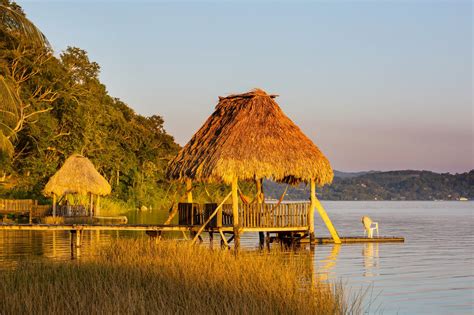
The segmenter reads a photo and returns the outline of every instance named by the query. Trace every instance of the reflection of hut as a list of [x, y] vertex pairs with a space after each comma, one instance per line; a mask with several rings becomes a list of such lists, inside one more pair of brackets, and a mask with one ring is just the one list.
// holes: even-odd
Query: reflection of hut
[[[111, 186], [104, 177], [99, 174], [90, 160], [83, 156], [75, 154], [68, 158], [60, 169], [50, 178], [43, 191], [45, 195], [53, 197], [53, 216], [56, 216], [56, 204], [57, 198], [62, 198], [69, 194], [89, 196], [89, 204], [88, 209], [91, 216], [94, 212], [97, 213], [99, 206], [100, 196], [108, 195], [111, 191]], [[73, 214], [68, 210], [67, 216]], [[96, 200], [94, 207], [94, 196]]]
[[[192, 189], [191, 181], [222, 182], [232, 185], [232, 211], [235, 242], [238, 247], [239, 231], [252, 228], [252, 231], [259, 231], [259, 226], [251, 226], [238, 220], [246, 217], [243, 208], [239, 209], [238, 180], [256, 181], [258, 203], [263, 204], [262, 179], [267, 178], [286, 183], [293, 184], [308, 182], [311, 188], [311, 199], [305, 223], [311, 238], [314, 233], [314, 209], [317, 208], [335, 240], [339, 242], [337, 234], [324, 210], [316, 197], [315, 188], [332, 182], [333, 171], [328, 160], [309, 138], [286, 116], [275, 101], [276, 95], [270, 95], [259, 88], [250, 92], [221, 98], [214, 112], [186, 145], [170, 163], [167, 174], [170, 179], [186, 181], [188, 193]], [[266, 216], [265, 207], [259, 206], [257, 216]], [[189, 193], [187, 202], [192, 202], [192, 197]], [[274, 226], [284, 231], [289, 231], [281, 226]], [[288, 213], [288, 217], [294, 217], [294, 213]], [[290, 212], [298, 208], [287, 208]], [[265, 226], [269, 224], [267, 219]], [[261, 232], [266, 231], [262, 227]]]

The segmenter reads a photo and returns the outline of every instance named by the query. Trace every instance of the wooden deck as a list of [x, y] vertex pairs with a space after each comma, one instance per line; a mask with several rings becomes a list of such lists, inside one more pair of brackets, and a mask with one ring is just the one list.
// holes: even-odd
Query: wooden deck
[[[155, 232], [196, 232], [202, 227], [198, 225], [193, 226], [175, 225], [161, 225], [139, 224], [132, 225], [124, 224], [35, 224], [18, 224], [0, 223], [0, 231], [90, 231], [132, 231]], [[342, 243], [363, 243], [376, 242], [380, 243], [385, 242], [403, 242], [406, 240], [402, 237], [379, 237], [369, 238], [361, 236], [355, 236], [351, 237], [340, 237]], [[293, 232], [307, 232], [307, 227], [299, 227], [277, 227], [263, 228], [242, 228], [242, 232], [260, 232], [262, 231], [270, 233]], [[233, 233], [233, 227], [210, 227], [203, 230], [208, 233]], [[334, 243], [334, 239], [330, 237], [316, 237], [313, 244], [327, 244]], [[309, 238], [302, 238], [298, 240], [303, 244], [309, 244]]]
[[[30, 224], [22, 224], [0, 223], [0, 231], [69, 231], [73, 236], [71, 242], [75, 239], [76, 246], [80, 246], [81, 235], [83, 231], [141, 231], [158, 240], [161, 238], [163, 232], [181, 232], [185, 240], [192, 239], [193, 245], [197, 240], [202, 240], [201, 233], [209, 233], [210, 242], [214, 238], [214, 234], [220, 234], [222, 243], [226, 246], [233, 240], [235, 249], [239, 247], [240, 239], [240, 234], [250, 232], [266, 232], [259, 235], [259, 242], [262, 247], [264, 242], [268, 244], [274, 241], [293, 244], [306, 244], [349, 243], [382, 242], [405, 242], [403, 237], [378, 237], [374, 238], [360, 237], [339, 237], [329, 220], [323, 210], [322, 216], [331, 233], [331, 237], [320, 237], [313, 238], [311, 227], [312, 223], [309, 203], [246, 204], [240, 204], [237, 210], [238, 222], [234, 227], [234, 221], [232, 205], [224, 203], [225, 199], [220, 205], [213, 203], [204, 204], [192, 203], [180, 203], [171, 213], [165, 224], [120, 224], [116, 221], [108, 223], [105, 221], [100, 223], [90, 220], [91, 223], [76, 223], [70, 221], [63, 224]], [[177, 213], [178, 217], [178, 224], [170, 224], [172, 219]], [[230, 235], [229, 240], [224, 234]]]
[[[71, 247], [71, 257], [73, 258], [80, 255], [80, 251], [82, 240], [82, 235], [84, 231], [141, 231], [157, 241], [161, 238], [162, 232], [182, 232], [184, 240], [189, 240], [195, 243], [201, 232], [208, 232], [211, 245], [215, 234], [221, 235], [221, 246], [230, 248], [229, 243], [234, 240], [234, 248], [238, 248], [235, 244], [235, 232], [233, 226], [211, 227], [205, 227], [204, 230], [202, 225], [165, 225], [137, 224], [48, 224], [18, 224], [0, 223], [0, 231], [69, 231], [71, 235], [70, 241]], [[240, 228], [240, 233], [251, 232], [266, 232], [266, 237], [259, 239], [260, 247], [264, 249], [264, 244], [269, 250], [270, 244], [274, 241], [293, 245], [298, 244], [309, 244], [308, 231], [308, 226], [294, 227], [244, 227]], [[404, 242], [404, 238], [400, 237], [378, 237], [369, 239], [365, 237], [341, 237], [342, 243], [390, 242]], [[317, 238], [309, 245], [325, 244], [334, 243], [334, 239], [327, 237], [323, 238]], [[276, 237], [271, 237], [269, 233], [276, 233]], [[192, 239], [188, 237], [186, 232], [190, 232]]]
[[[197, 231], [202, 227], [199, 225], [163, 225], [141, 224], [20, 224], [0, 223], [0, 231], [5, 230], [42, 231], [121, 231], [147, 231], [170, 232], [174, 231], [179, 232], [184, 232]], [[308, 228], [295, 226], [296, 227], [272, 227], [263, 229], [266, 232], [303, 232], [308, 230]], [[224, 226], [222, 227], [209, 227], [204, 230], [206, 232], [217, 232], [221, 231], [226, 232], [233, 232], [233, 226]], [[242, 228], [242, 232], [257, 232], [262, 230], [262, 228], [254, 228]]]
[[[362, 236], [354, 236], [352, 237], [340, 237], [341, 242], [343, 243], [402, 243], [405, 241], [404, 237], [391, 237], [393, 236], [385, 237], [376, 237], [370, 238]], [[316, 237], [313, 244], [330, 244], [334, 243], [334, 239], [327, 237], [319, 237], [321, 238]], [[309, 239], [302, 239], [300, 243], [309, 243]]]

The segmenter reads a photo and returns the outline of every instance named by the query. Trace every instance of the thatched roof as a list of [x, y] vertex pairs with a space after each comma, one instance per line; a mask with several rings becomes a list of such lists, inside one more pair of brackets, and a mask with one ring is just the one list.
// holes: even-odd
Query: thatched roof
[[45, 195], [50, 195], [55, 194], [59, 196], [66, 194], [86, 194], [90, 193], [98, 195], [108, 195], [111, 191], [111, 186], [103, 176], [99, 174], [90, 160], [83, 156], [75, 154], [68, 158], [60, 169], [50, 178], [43, 191]]
[[187, 178], [200, 181], [223, 181], [229, 184], [235, 175], [241, 180], [251, 180], [255, 178], [271, 178], [275, 180], [294, 184], [314, 178], [319, 186], [332, 182], [333, 176], [333, 171], [328, 160], [316, 146], [282, 111], [274, 99], [277, 95], [270, 95], [261, 89], [257, 89], [247, 93], [225, 97], [220, 97], [214, 112], [204, 124], [173, 160], [169, 164], [167, 174], [170, 179], [177, 179], [181, 180]]

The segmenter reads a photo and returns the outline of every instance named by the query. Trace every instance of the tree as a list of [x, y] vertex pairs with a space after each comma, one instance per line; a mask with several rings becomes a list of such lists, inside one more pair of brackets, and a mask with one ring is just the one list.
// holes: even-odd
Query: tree
[[[46, 38], [32, 22], [28, 20], [22, 10], [18, 5], [7, 0], [1, 0], [0, 5], [0, 38], [3, 44], [2, 51], [10, 45], [15, 45], [17, 49], [12, 51], [13, 55], [9, 56], [12, 60], [9, 62], [2, 58], [9, 58], [6, 56], [2, 56], [0, 79], [0, 153], [10, 156], [14, 155], [14, 146], [12, 142], [18, 132], [39, 113], [43, 112], [43, 110], [33, 111], [30, 102], [24, 103], [20, 95], [22, 85], [38, 73], [37, 70], [29, 69], [22, 64], [23, 58], [30, 56], [34, 48], [27, 48], [19, 43], [21, 39], [27, 39], [28, 45], [38, 48], [44, 51], [33, 61], [41, 64], [51, 56], [50, 46]], [[38, 87], [33, 94], [31, 98], [37, 98], [37, 101], [52, 101], [55, 95], [50, 91]]]

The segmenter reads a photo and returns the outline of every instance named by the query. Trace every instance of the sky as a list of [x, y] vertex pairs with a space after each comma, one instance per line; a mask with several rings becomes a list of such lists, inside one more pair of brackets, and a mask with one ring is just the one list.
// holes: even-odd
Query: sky
[[472, 27], [473, 6], [470, 1], [284, 1], [161, 2], [154, 1], [19, 1], [27, 15], [45, 34], [57, 54], [71, 45], [87, 50], [90, 58], [101, 65], [101, 79], [112, 96], [119, 98], [143, 116], [157, 114], [164, 117], [166, 130], [183, 146], [213, 111], [219, 96], [243, 92], [257, 87], [280, 96], [276, 99], [282, 109], [325, 154], [335, 169], [345, 171], [417, 169], [456, 173], [474, 169]]

